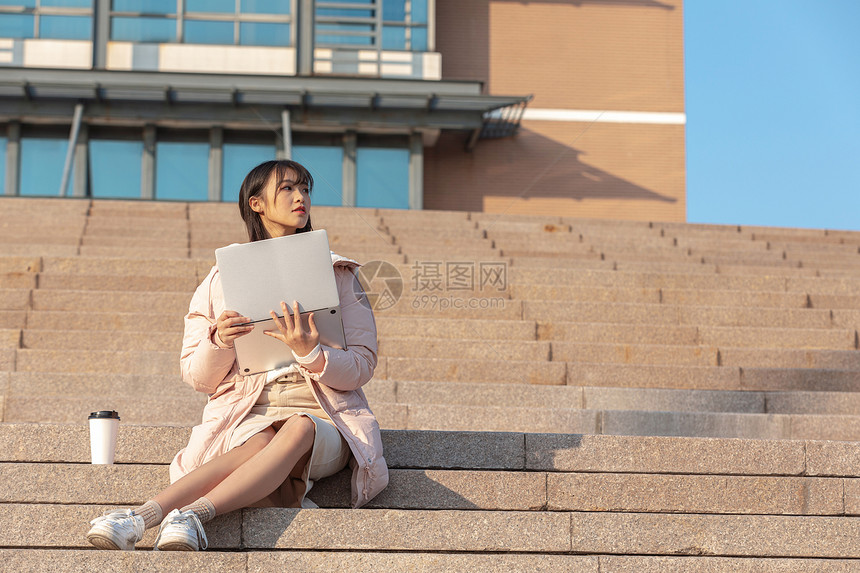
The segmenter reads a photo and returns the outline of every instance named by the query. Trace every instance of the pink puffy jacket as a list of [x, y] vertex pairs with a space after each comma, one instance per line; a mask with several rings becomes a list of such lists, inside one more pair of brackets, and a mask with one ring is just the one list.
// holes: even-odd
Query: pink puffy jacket
[[[361, 387], [371, 379], [377, 362], [377, 337], [375, 320], [365, 297], [357, 287], [354, 271], [360, 264], [331, 253], [340, 300], [347, 351], [322, 345], [326, 363], [319, 374], [300, 366], [301, 371], [320, 405], [328, 414], [348, 443], [352, 452], [352, 508], [361, 507], [378, 494], [388, 483], [388, 470], [383, 454], [379, 425], [369, 407]], [[194, 294], [187, 314], [180, 362], [182, 378], [196, 390], [210, 394], [204, 410], [202, 423], [194, 427], [187, 446], [177, 453], [170, 466], [171, 483], [208, 461], [226, 452], [233, 432], [258, 399], [266, 382], [266, 373], [247, 376], [239, 374], [234, 350], [221, 348], [213, 342], [216, 319], [225, 309], [218, 269], [214, 266]]]

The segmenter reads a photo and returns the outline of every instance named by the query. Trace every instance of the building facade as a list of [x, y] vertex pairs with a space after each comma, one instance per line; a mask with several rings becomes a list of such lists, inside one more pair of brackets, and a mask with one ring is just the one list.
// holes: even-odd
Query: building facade
[[5, 195], [78, 196], [232, 202], [247, 169], [269, 157], [291, 157], [309, 166], [315, 177], [316, 204], [562, 214], [584, 216], [684, 220], [684, 144], [682, 6], [678, 1], [346, 0], [13, 0], [0, 4], [0, 179]]

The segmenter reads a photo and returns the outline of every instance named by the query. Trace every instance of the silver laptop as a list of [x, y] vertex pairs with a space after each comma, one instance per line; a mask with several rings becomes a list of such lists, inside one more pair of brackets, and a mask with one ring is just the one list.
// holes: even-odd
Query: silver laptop
[[327, 235], [323, 229], [309, 232], [220, 248], [215, 251], [217, 265], [220, 272], [226, 308], [250, 318], [254, 328], [249, 334], [239, 337], [234, 342], [240, 373], [247, 375], [277, 369], [295, 362], [290, 349], [281, 341], [264, 334], [265, 330], [277, 331], [277, 327], [269, 312], [274, 311], [282, 318], [281, 300], [286, 302], [291, 312], [294, 299], [298, 301], [303, 325], [308, 329], [308, 313], [313, 312], [321, 344], [340, 349], [346, 348], [341, 316], [340, 302], [335, 280]]

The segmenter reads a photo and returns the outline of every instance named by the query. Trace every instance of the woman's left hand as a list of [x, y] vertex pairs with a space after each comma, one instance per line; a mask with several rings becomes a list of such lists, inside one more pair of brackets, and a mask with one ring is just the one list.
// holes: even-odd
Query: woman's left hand
[[319, 344], [319, 333], [315, 325], [314, 313], [310, 313], [308, 319], [309, 331], [303, 329], [298, 302], [294, 302], [291, 316], [286, 302], [280, 302], [284, 317], [280, 319], [274, 311], [270, 312], [279, 331], [265, 331], [265, 334], [283, 341], [298, 356], [306, 356]]

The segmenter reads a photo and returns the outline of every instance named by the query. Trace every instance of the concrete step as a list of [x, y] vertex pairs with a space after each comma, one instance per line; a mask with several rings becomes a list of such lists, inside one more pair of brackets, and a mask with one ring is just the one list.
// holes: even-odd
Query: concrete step
[[[88, 330], [49, 330], [43, 329], [25, 330], [21, 338], [21, 348], [50, 350], [55, 349], [71, 350], [75, 349], [86, 350], [94, 349], [102, 351], [124, 351], [131, 349], [138, 351], [154, 351], [173, 352], [177, 357], [182, 346], [181, 322], [176, 320], [178, 328], [170, 332], [144, 331]], [[67, 326], [87, 326], [83, 324], [72, 325], [67, 323]]]
[[390, 357], [386, 358], [387, 370], [380, 378], [399, 379], [416, 379], [438, 381], [509, 383], [563, 385], [566, 380], [567, 364], [536, 361], [522, 361], [510, 360], [502, 354], [498, 354], [489, 347], [486, 354], [487, 358], [464, 361], [459, 359], [425, 358], [410, 358]]
[[[860, 557], [860, 517], [667, 514], [590, 512], [506, 512], [447, 510], [367, 510], [323, 509], [312, 511], [269, 508], [242, 510], [235, 515], [228, 514], [210, 523], [208, 535], [212, 549], [243, 548], [253, 550], [283, 549], [340, 550], [355, 547], [385, 551], [569, 553], [636, 555], [690, 555], [843, 558]], [[19, 522], [22, 527], [0, 533], [0, 543], [7, 548], [34, 546], [31, 540], [39, 540], [37, 547], [75, 548], [88, 545], [84, 535], [86, 522], [106, 506], [5, 504], [0, 509], [3, 520]], [[156, 535], [152, 528], [138, 547], [150, 547]], [[57, 529], [57, 522], [69, 525]]]
[[[844, 515], [846, 508], [842, 493], [846, 483], [856, 481], [849, 478], [670, 475], [601, 473], [572, 473], [456, 470], [391, 469], [389, 486], [368, 505], [368, 509], [533, 511], [547, 509], [551, 511], [738, 514], [751, 515]], [[163, 465], [129, 465], [97, 466], [86, 464], [7, 463], [0, 466], [0, 475], [5, 485], [0, 493], [1, 503], [24, 504], [71, 504], [132, 506], [144, 502], [169, 484], [167, 467]], [[345, 508], [349, 506], [349, 469], [315, 484], [311, 498], [322, 508]], [[93, 483], [102, 484], [96, 491], [89, 485]]]
[[720, 366], [717, 347], [689, 346], [630, 344], [602, 344], [567, 342], [551, 342], [552, 361], [558, 361], [579, 363], [656, 364], [683, 366]]
[[715, 390], [857, 392], [860, 388], [860, 379], [854, 371], [814, 369], [742, 368], [728, 366], [712, 367], [645, 365], [567, 363], [567, 385], [580, 386]]
[[388, 357], [441, 358], [455, 357], [459, 360], [480, 360], [492, 356], [504, 356], [505, 360], [541, 362], [550, 360], [550, 343], [534, 341], [508, 341], [479, 339], [438, 340], [413, 337], [405, 338], [384, 337], [379, 342], [379, 355]]
[[534, 321], [472, 318], [441, 318], [434, 316], [390, 316], [388, 311], [376, 313], [377, 328], [380, 339], [388, 337], [419, 337], [424, 340], [437, 339], [463, 339], [476, 338], [500, 340], [536, 340], [536, 325]]
[[857, 331], [849, 329], [817, 329], [771, 328], [718, 326], [703, 326], [698, 328], [698, 340], [699, 344], [723, 347], [754, 348], [779, 348], [847, 350], [857, 350]]
[[188, 306], [193, 292], [173, 292], [81, 291], [66, 290], [62, 291], [48, 291], [34, 290], [32, 298], [32, 309], [37, 310], [46, 310], [50, 311], [65, 310], [105, 312], [109, 311], [130, 312], [144, 312], [158, 309], [159, 313], [171, 313], [178, 317], [184, 316], [188, 311]]
[[860, 376], [860, 353], [856, 349], [850, 350], [818, 350], [796, 349], [770, 349], [721, 347], [719, 351], [719, 365], [728, 366], [782, 368], [801, 368], [847, 370], [857, 371]]
[[691, 412], [762, 413], [810, 413], [851, 414], [850, 405], [860, 400], [860, 396], [848, 393], [833, 393], [823, 396], [821, 401], [811, 400], [811, 393], [690, 390], [563, 386], [542, 386], [515, 384], [493, 384], [392, 380], [374, 380], [365, 387], [368, 398], [374, 406], [384, 402], [392, 402], [414, 406], [425, 404], [500, 407], [515, 405], [522, 408], [616, 410], [641, 410]]
[[189, 260], [163, 259], [152, 258], [148, 259], [132, 259], [112, 257], [65, 257], [43, 256], [42, 261], [41, 271], [47, 273], [88, 275], [157, 276], [178, 276], [199, 277], [201, 281], [212, 265], [206, 266], [204, 271], [197, 262]]
[[573, 321], [648, 324], [671, 324], [705, 326], [723, 326], [801, 328], [814, 328], [827, 329], [852, 320], [850, 311], [841, 311], [839, 320], [836, 312], [816, 309], [787, 309], [687, 306], [660, 304], [541, 301], [527, 300], [523, 303], [523, 318], [527, 320], [569, 322]]
[[[527, 434], [512, 432], [466, 432], [382, 430], [386, 460], [391, 468], [511, 470], [562, 472], [594, 472], [714, 475], [860, 477], [860, 442], [780, 440], [550, 434]], [[33, 424], [0, 424], [0, 462], [39, 462], [90, 463], [88, 430], [86, 424], [41, 424], [37, 426], [43, 439], [32, 440]], [[187, 443], [191, 427], [139, 426], [120, 424], [116, 464], [168, 464], [175, 453]]]
[[75, 257], [80, 253], [77, 244], [55, 244], [40, 242], [36, 240], [23, 243], [4, 244], [2, 248], [3, 254], [8, 256], [29, 257]]
[[155, 257], [162, 259], [185, 259], [189, 258], [189, 250], [187, 246], [175, 247], [157, 247], [142, 249], [138, 247], [108, 246], [82, 246], [77, 250], [82, 257], [99, 257], [97, 258], [110, 257], [148, 259]]
[[[93, 330], [148, 332], [165, 332], [182, 333], [183, 325], [183, 317], [186, 311], [181, 314], [164, 313], [97, 312], [93, 311], [87, 311], [85, 326]], [[66, 330], [73, 326], [82, 327], [80, 314], [72, 310], [54, 311], [35, 310], [21, 315], [26, 318], [26, 328], [32, 330]], [[16, 316], [9, 320], [17, 320]]]
[[47, 273], [38, 273], [38, 288], [44, 290], [64, 290], [79, 291], [83, 290], [104, 291], [127, 291], [188, 293], [189, 299], [198, 285], [197, 277], [188, 275], [180, 276], [124, 275], [90, 275]]
[[72, 373], [95, 372], [113, 372], [121, 374], [168, 375], [179, 376], [178, 352], [142, 351], [127, 350], [122, 351], [18, 349], [16, 353], [15, 371], [24, 372], [63, 372]]

